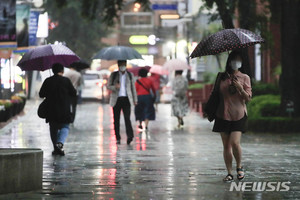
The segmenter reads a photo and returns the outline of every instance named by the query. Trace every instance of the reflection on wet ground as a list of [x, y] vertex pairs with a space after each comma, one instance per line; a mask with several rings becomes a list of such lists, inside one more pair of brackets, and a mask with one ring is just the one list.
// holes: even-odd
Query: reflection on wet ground
[[222, 146], [219, 134], [211, 132], [212, 124], [201, 118], [197, 113], [191, 112], [185, 119], [185, 129], [176, 129], [176, 119], [170, 116], [170, 104], [159, 104], [156, 121], [151, 123], [149, 132], [140, 132], [137, 128], [132, 114], [132, 121], [135, 128], [135, 138], [131, 145], [126, 144], [125, 124], [121, 118], [121, 145], [117, 145], [114, 137], [112, 111], [109, 106], [96, 103], [88, 103], [79, 105], [75, 123], [71, 127], [70, 134], [65, 145], [66, 156], [62, 157], [50, 155], [52, 150], [49, 134], [48, 125], [36, 116], [36, 108], [39, 102], [29, 101], [26, 107], [26, 114], [6, 126], [0, 130], [0, 147], [18, 147], [41, 148], [44, 152], [43, 188], [41, 190], [24, 193], [0, 195], [0, 199], [189, 199], [193, 200], [204, 199], [295, 199], [300, 198], [299, 170], [300, 140], [297, 134], [248, 133], [243, 135], [242, 141], [243, 155], [243, 161], [246, 171], [246, 179], [242, 182], [276, 182], [290, 181], [290, 191], [286, 192], [230, 191], [231, 184], [221, 182], [226, 173], [222, 155]]

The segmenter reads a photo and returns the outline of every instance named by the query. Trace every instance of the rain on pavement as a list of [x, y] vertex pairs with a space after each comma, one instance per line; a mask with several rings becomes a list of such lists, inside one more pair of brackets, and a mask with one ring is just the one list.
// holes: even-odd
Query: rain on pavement
[[[50, 139], [48, 125], [35, 114], [39, 101], [29, 100], [25, 108], [25, 114], [18, 117], [0, 130], [0, 148], [40, 148], [44, 151], [43, 186], [41, 190], [22, 193], [0, 195], [0, 199], [131, 199], [180, 199], [187, 200], [210, 199], [238, 199], [300, 199], [299, 169], [300, 163], [300, 140], [297, 134], [287, 134], [247, 133], [242, 136], [243, 164], [246, 170], [246, 178], [242, 182], [282, 182], [289, 181], [290, 191], [286, 192], [280, 191], [269, 192], [265, 191], [258, 192], [250, 191], [230, 191], [231, 183], [223, 183], [222, 180], [226, 175], [225, 165], [223, 160], [221, 139], [218, 133], [211, 133], [212, 124], [198, 114], [191, 111], [185, 119], [185, 126], [182, 130], [176, 128], [176, 118], [170, 116], [171, 111], [170, 104], [158, 104], [157, 120], [150, 123], [148, 133], [138, 131], [134, 118], [134, 114], [131, 115], [135, 133], [135, 137], [131, 145], [126, 145], [125, 123], [121, 117], [121, 144], [117, 146], [114, 135], [112, 110], [109, 105], [92, 102], [79, 105], [75, 122], [70, 128], [70, 132], [65, 145], [66, 156], [51, 156], [52, 146]], [[236, 171], [234, 177], [236, 181]]]

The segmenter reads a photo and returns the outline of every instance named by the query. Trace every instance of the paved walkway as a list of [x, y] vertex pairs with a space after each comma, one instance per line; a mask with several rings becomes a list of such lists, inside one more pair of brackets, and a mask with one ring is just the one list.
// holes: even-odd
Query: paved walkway
[[222, 155], [222, 146], [219, 134], [210, 132], [212, 125], [193, 111], [185, 119], [185, 128], [180, 130], [176, 129], [176, 119], [170, 116], [170, 104], [159, 104], [156, 121], [150, 124], [150, 129], [148, 133], [138, 131], [132, 114], [132, 119], [135, 131], [135, 138], [131, 145], [127, 145], [123, 119], [121, 119], [121, 145], [117, 145], [114, 137], [112, 111], [109, 106], [91, 102], [79, 105], [76, 120], [65, 145], [66, 157], [51, 156], [52, 147], [49, 134], [48, 125], [35, 114], [39, 102], [31, 100], [27, 103], [24, 115], [17, 118], [0, 130], [0, 148], [41, 148], [44, 152], [43, 188], [41, 190], [24, 193], [0, 195], [0, 199], [97, 199], [153, 199], [170, 199], [191, 200], [206, 199], [210, 200], [219, 199], [237, 200], [246, 199], [294, 199], [300, 199], [300, 175], [299, 171], [300, 161], [300, 138], [298, 134], [256, 134], [250, 133], [244, 134], [242, 139], [243, 163], [246, 169], [246, 178], [243, 182], [248, 190], [253, 187], [253, 182], [273, 182], [273, 187], [266, 187], [270, 190], [274, 188], [285, 189], [282, 185], [277, 186], [278, 182], [290, 181], [289, 185], [290, 191], [256, 191], [230, 191], [231, 184], [221, 182], [226, 173]]

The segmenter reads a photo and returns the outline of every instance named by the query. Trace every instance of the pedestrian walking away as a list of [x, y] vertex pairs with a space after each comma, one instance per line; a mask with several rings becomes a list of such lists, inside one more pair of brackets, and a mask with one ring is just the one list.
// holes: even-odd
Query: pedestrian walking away
[[129, 145], [132, 141], [134, 136], [131, 121], [130, 122], [131, 106], [137, 105], [137, 95], [135, 87], [135, 82], [132, 73], [126, 71], [126, 67], [127, 61], [125, 60], [118, 60], [118, 65], [119, 71], [112, 73], [109, 79], [107, 89], [111, 90], [110, 99], [110, 104], [113, 108], [114, 123], [114, 127], [117, 144], [121, 144], [120, 127], [120, 115], [121, 111], [123, 111], [125, 122], [127, 138], [127, 144]]
[[186, 94], [188, 87], [188, 82], [186, 78], [182, 76], [183, 71], [182, 70], [179, 70], [175, 71], [175, 78], [172, 82], [172, 83], [173, 96], [171, 100], [172, 111], [172, 115], [177, 117], [178, 121], [178, 128], [183, 127], [184, 123], [183, 118], [188, 112], [188, 102]]
[[156, 94], [153, 82], [150, 78], [147, 77], [148, 71], [148, 70], [141, 68], [143, 69], [140, 69], [138, 74], [140, 78], [135, 82], [135, 85], [138, 97], [138, 103], [135, 107], [135, 111], [136, 121], [139, 121], [139, 129], [143, 129], [142, 123], [144, 120], [145, 126], [145, 130], [148, 131], [149, 120], [155, 120], [155, 114], [154, 103], [156, 99]]
[[63, 75], [66, 77], [70, 79], [70, 80], [77, 92], [77, 96], [71, 98], [72, 104], [72, 108], [71, 112], [72, 114], [72, 118], [71, 123], [73, 123], [75, 119], [76, 113], [76, 109], [79, 97], [79, 92], [82, 82], [82, 77], [80, 72], [76, 71], [76, 69], [71, 67], [70, 66], [70, 70], [69, 70]]
[[54, 149], [52, 153], [54, 155], [65, 155], [63, 147], [67, 137], [69, 133], [69, 124], [72, 120], [72, 115], [70, 110], [71, 104], [71, 99], [76, 97], [76, 90], [69, 79], [65, 77], [63, 77], [64, 69], [63, 65], [57, 63], [52, 65], [52, 70], [54, 75], [48, 78], [44, 81], [40, 90], [39, 95], [42, 98], [46, 98], [47, 106], [46, 123], [50, 122], [49, 123], [50, 129], [50, 134]]
[[155, 108], [157, 111], [158, 105], [158, 104], [160, 101], [160, 94], [161, 86], [160, 88], [161, 82], [160, 83], [161, 76], [159, 74], [151, 73], [151, 76], [148, 78], [152, 81], [155, 91], [156, 91], [155, 94], [156, 97], [155, 102]]
[[[243, 73], [242, 60], [241, 54], [237, 51], [232, 51], [229, 55], [226, 65], [225, 72], [221, 73], [218, 77], [215, 83], [215, 87], [219, 88], [218, 92], [220, 100], [217, 106], [216, 116], [213, 128], [213, 132], [220, 132], [224, 148], [223, 153], [224, 159], [228, 174], [223, 180], [227, 182], [233, 180], [232, 169], [232, 162], [234, 156], [236, 163], [237, 179], [240, 180], [244, 178], [245, 176], [244, 170], [241, 163], [242, 156], [242, 152], [240, 142], [241, 137], [242, 133], [246, 132], [247, 112], [246, 104], [245, 103], [251, 99], [252, 93], [251, 85], [249, 76]], [[219, 84], [217, 87], [217, 82]]]

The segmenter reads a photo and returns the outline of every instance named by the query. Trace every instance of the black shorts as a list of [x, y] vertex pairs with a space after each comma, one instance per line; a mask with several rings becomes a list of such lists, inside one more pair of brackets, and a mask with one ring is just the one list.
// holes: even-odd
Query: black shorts
[[230, 121], [222, 119], [217, 117], [215, 120], [212, 132], [221, 132], [230, 133], [235, 131], [239, 131], [243, 133], [245, 133], [247, 128], [247, 115], [245, 114], [243, 118], [237, 121]]

